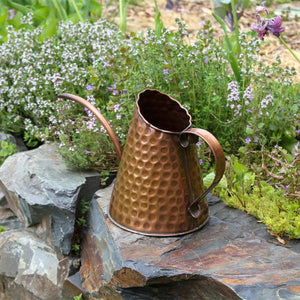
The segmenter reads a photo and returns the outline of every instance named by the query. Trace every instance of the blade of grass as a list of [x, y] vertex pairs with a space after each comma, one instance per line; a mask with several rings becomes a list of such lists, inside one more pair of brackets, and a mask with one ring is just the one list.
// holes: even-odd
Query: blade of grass
[[78, 17], [81, 22], [85, 22], [84, 21], [80, 13], [76, 4], [74, 0], [71, 0], [71, 2], [75, 10]]
[[240, 71], [239, 69], [237, 60], [234, 54], [230, 40], [228, 36], [228, 33], [225, 22], [218, 16], [214, 13], [212, 13], [213, 16], [216, 20], [221, 26], [223, 30], [225, 35], [224, 37], [226, 49], [228, 53], [228, 60], [231, 65], [233, 71], [237, 81], [240, 83], [241, 83], [241, 78]]
[[155, 6], [155, 31], [157, 36], [160, 36], [162, 32], [163, 27], [164, 27], [163, 23], [161, 19], [161, 14], [158, 7], [157, 0], [154, 0]]
[[233, 17], [234, 23], [234, 33], [237, 45], [237, 49], [238, 55], [239, 57], [241, 53], [241, 48], [239, 42], [239, 27], [237, 15], [236, 10], [236, 0], [231, 0], [231, 5]]
[[91, 5], [90, 0], [85, 0], [84, 13], [84, 20], [87, 20], [89, 16], [90, 8]]
[[126, 31], [127, 21], [126, 17], [127, 7], [127, 1], [125, 0], [119, 0], [120, 19], [120, 28], [123, 33], [127, 32]]

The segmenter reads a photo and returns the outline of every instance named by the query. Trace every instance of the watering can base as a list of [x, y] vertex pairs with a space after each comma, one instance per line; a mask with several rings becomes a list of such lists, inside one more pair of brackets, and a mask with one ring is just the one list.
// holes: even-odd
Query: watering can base
[[122, 229], [133, 233], [147, 236], [160, 237], [172, 237], [185, 235], [196, 231], [201, 229], [202, 228], [208, 223], [209, 219], [209, 214], [207, 217], [204, 221], [201, 222], [201, 224], [189, 230], [185, 231], [170, 233], [162, 233], [148, 232], [136, 230], [132, 229], [121, 224], [114, 220], [111, 216], [109, 212], [108, 211], [108, 216], [111, 222], [117, 226]]

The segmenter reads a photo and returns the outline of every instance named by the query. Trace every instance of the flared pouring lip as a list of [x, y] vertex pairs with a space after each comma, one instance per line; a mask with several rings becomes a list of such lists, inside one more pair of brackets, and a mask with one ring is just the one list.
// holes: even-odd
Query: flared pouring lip
[[[156, 89], [145, 89], [138, 94], [138, 98], [137, 99], [136, 104], [138, 111], [139, 115], [147, 125], [156, 130], [161, 132], [166, 133], [178, 135], [192, 127], [192, 118], [185, 107], [177, 100], [173, 98], [167, 94], [160, 91]], [[189, 125], [181, 131], [172, 131], [163, 129], [155, 126], [145, 119], [140, 109], [140, 105], [139, 101], [141, 100], [141, 95], [146, 92], [155, 92], [165, 96], [177, 104], [180, 108], [180, 109], [184, 111], [188, 118], [188, 121]]]

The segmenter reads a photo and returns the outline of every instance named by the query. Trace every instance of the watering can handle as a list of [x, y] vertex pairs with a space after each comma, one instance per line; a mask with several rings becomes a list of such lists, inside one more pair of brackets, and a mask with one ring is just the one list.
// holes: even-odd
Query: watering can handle
[[225, 168], [225, 158], [223, 150], [216, 137], [206, 130], [197, 128], [192, 128], [183, 132], [182, 134], [191, 134], [196, 135], [202, 138], [208, 145], [214, 154], [216, 166], [216, 170], [215, 177], [213, 181], [206, 191], [202, 193], [199, 197], [192, 201], [188, 209], [192, 216], [196, 218], [199, 217], [200, 213], [198, 206], [199, 201], [205, 197], [219, 182], [224, 174]]
[[66, 99], [71, 100], [78, 102], [90, 110], [97, 118], [102, 124], [108, 133], [113, 143], [119, 159], [120, 160], [122, 155], [122, 151], [117, 137], [116, 135], [107, 121], [97, 108], [96, 108], [90, 103], [86, 100], [78, 96], [71, 94], [65, 93], [58, 95], [58, 98]]

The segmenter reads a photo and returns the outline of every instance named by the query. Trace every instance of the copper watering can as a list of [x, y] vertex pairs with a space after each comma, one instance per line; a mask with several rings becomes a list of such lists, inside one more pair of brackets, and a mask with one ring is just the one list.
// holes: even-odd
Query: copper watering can
[[[217, 184], [222, 178], [225, 167], [225, 159], [223, 151], [217, 139], [210, 133], [204, 129], [192, 128], [191, 117], [185, 108], [176, 100], [157, 90], [145, 90], [139, 94], [123, 153], [119, 144], [118, 139], [109, 124], [100, 112], [86, 100], [77, 96], [69, 94], [61, 94], [59, 98], [74, 100], [88, 108], [99, 119], [111, 138], [120, 161], [119, 167], [110, 202], [109, 217], [112, 222], [123, 229], [140, 234], [152, 236], [172, 236], [183, 235], [198, 230], [206, 224], [209, 218], [208, 205], [205, 197]], [[215, 177], [208, 189], [204, 190], [202, 175], [196, 145], [199, 136], [209, 145], [214, 155], [216, 167]]]

